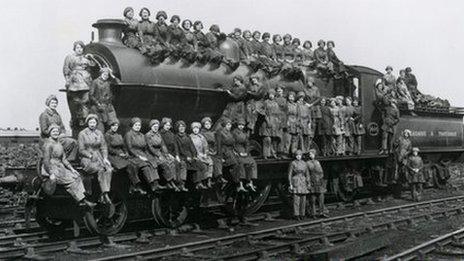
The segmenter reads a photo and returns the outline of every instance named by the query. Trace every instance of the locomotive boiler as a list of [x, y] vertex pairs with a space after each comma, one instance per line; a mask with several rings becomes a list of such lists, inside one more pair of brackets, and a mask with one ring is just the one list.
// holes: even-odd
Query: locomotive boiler
[[[262, 71], [255, 71], [243, 63], [235, 70], [225, 65], [187, 63], [183, 60], [167, 59], [162, 63], [154, 65], [136, 49], [126, 47], [122, 42], [122, 32], [125, 26], [124, 21], [116, 19], [102, 19], [92, 25], [98, 29], [99, 39], [85, 46], [85, 53], [94, 55], [99, 68], [94, 68], [94, 77], [100, 67], [110, 67], [120, 82], [113, 84], [114, 106], [124, 132], [129, 128], [128, 123], [131, 117], [140, 117], [146, 127], [149, 120], [167, 117], [188, 122], [198, 121], [207, 116], [217, 122], [230, 99], [223, 88], [230, 85], [235, 74], [247, 77], [256, 74], [260, 75], [266, 88], [274, 88], [280, 84], [287, 90], [297, 91], [306, 89], [303, 81], [287, 78], [281, 74], [270, 78]], [[99, 234], [113, 234], [118, 232], [127, 221], [153, 217], [160, 226], [177, 227], [187, 220], [189, 212], [218, 205], [229, 214], [245, 216], [258, 210], [266, 201], [270, 194], [276, 194], [285, 202], [289, 199], [286, 187], [289, 159], [264, 160], [257, 155], [258, 175], [257, 192], [244, 195], [236, 192], [232, 186], [205, 192], [193, 191], [184, 193], [164, 192], [145, 197], [130, 195], [128, 186], [129, 182], [123, 172], [114, 174], [111, 195], [113, 206], [100, 206], [91, 211], [82, 211], [71, 205], [64, 211], [56, 207], [56, 202], [64, 202], [62, 196], [56, 195], [45, 197], [39, 193], [34, 199], [39, 219], [45, 227], [52, 230], [62, 228], [63, 221], [84, 220], [90, 231]], [[352, 65], [347, 66], [349, 77], [339, 79], [315, 77], [315, 84], [326, 98], [341, 95], [357, 98], [362, 106], [362, 122], [366, 128], [361, 155], [319, 157], [325, 171], [330, 194], [343, 200], [351, 200], [360, 189], [372, 192], [377, 189], [375, 180], [379, 174], [394, 171], [392, 156], [378, 154], [381, 141], [381, 114], [375, 103], [377, 99], [374, 87], [377, 80], [382, 77], [381, 73], [368, 67]], [[441, 186], [446, 183], [445, 163], [459, 161], [463, 151], [463, 113], [459, 108], [441, 109], [415, 107], [416, 116], [411, 116], [402, 109], [397, 135], [405, 128], [412, 130], [412, 143], [421, 149], [423, 155], [430, 164], [426, 165], [434, 175], [431, 184]], [[237, 44], [231, 40], [225, 40], [219, 47], [225, 57], [239, 62], [239, 52]], [[81, 130], [80, 126], [73, 124], [73, 137]], [[21, 176], [16, 181], [32, 182]], [[305, 70], [307, 76], [313, 73]], [[8, 184], [14, 183], [10, 177]], [[259, 148], [257, 140], [254, 145]]]

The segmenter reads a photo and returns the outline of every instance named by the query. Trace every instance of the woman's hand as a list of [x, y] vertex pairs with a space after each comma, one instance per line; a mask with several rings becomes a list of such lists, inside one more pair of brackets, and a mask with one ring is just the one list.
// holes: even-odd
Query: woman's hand
[[49, 179], [53, 181], [56, 180], [56, 176], [54, 174], [50, 174], [49, 177]]
[[148, 161], [148, 159], [146, 157], [142, 156], [137, 156], [143, 161]]

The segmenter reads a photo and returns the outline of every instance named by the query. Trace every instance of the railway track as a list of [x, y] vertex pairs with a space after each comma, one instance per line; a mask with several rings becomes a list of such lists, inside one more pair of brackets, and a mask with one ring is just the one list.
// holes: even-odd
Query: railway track
[[[111, 260], [126, 260], [166, 258], [170, 257], [174, 259], [181, 258], [196, 258], [208, 260], [254, 260], [293, 252], [296, 253], [311, 246], [318, 245], [322, 248], [333, 244], [355, 239], [361, 236], [378, 231], [392, 230], [401, 225], [411, 225], [415, 222], [431, 220], [445, 216], [463, 213], [464, 196], [453, 197], [386, 208], [371, 211], [361, 212], [313, 221], [308, 221], [249, 232], [222, 237], [218, 237], [170, 246], [166, 246], [142, 251], [136, 251], [93, 259], [98, 261]], [[356, 224], [363, 224], [362, 227]]]
[[[39, 254], [54, 253], [76, 247], [81, 248], [90, 248], [102, 245], [102, 238], [94, 237], [81, 238], [77, 239], [73, 238], [57, 241], [53, 241], [48, 237], [46, 232], [35, 226], [32, 230], [16, 229], [13, 233], [0, 237], [0, 259], [16, 258], [31, 254], [29, 249], [33, 249], [33, 253]], [[130, 242], [141, 242], [145, 243], [147, 237], [174, 234], [179, 233], [183, 233], [199, 227], [195, 224], [181, 227], [179, 231], [167, 229], [146, 229], [136, 232], [121, 233], [104, 240], [117, 243]], [[367, 216], [374, 218], [376, 215], [380, 217], [398, 209], [397, 207], [385, 208], [381, 210], [361, 212], [345, 216], [308, 222], [308, 228], [313, 228], [319, 225], [326, 228], [330, 225], [336, 227], [337, 223], [356, 222], [355, 218]], [[464, 201], [464, 196], [460, 196], [404, 205], [399, 208], [405, 210], [412, 209], [416, 209], [420, 206], [436, 207], [441, 204]], [[353, 207], [363, 204], [368, 204], [372, 201], [368, 198], [355, 201], [352, 203], [342, 203], [327, 204], [329, 209]], [[266, 220], [275, 218], [279, 216], [279, 211], [267, 212], [254, 215], [245, 220], [251, 222]], [[233, 223], [229, 218], [224, 218], [222, 224]], [[23, 222], [25, 220], [17, 220]], [[357, 234], [353, 232], [351, 235]]]
[[464, 236], [464, 228], [462, 228], [457, 230], [440, 236], [436, 238], [423, 243], [413, 247], [395, 255], [387, 257], [382, 260], [386, 261], [393, 261], [424, 260], [462, 260], [464, 256], [464, 244], [463, 240]]

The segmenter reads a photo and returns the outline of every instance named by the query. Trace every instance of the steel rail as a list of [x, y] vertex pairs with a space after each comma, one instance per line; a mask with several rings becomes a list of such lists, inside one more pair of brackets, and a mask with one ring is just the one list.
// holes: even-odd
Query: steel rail
[[[407, 209], [416, 208], [428, 205], [430, 206], [451, 201], [464, 201], [464, 196], [455, 196], [446, 198], [414, 203], [375, 210], [355, 213], [313, 221], [309, 221], [262, 230], [245, 233], [234, 234], [234, 235], [210, 239], [182, 244], [175, 246], [133, 252], [131, 253], [93, 259], [94, 261], [115, 260], [129, 260], [139, 256], [150, 258], [155, 258], [175, 255], [180, 253], [183, 249], [187, 249], [191, 251], [196, 251], [211, 248], [216, 246], [219, 241], [221, 245], [230, 244], [238, 240], [246, 239], [248, 237], [257, 238], [261, 238], [274, 235], [276, 232], [281, 231], [299, 229], [308, 229], [312, 227], [326, 225], [330, 223], [335, 223], [339, 221], [346, 222], [355, 217], [370, 217], [378, 215], [383, 215], [389, 212], [394, 212]], [[461, 207], [438, 211], [440, 213], [454, 211], [462, 210], [462, 207]], [[422, 214], [419, 216], [427, 216], [431, 213], [426, 214]]]
[[383, 261], [406, 260], [412, 260], [420, 258], [421, 259], [427, 254], [435, 250], [439, 247], [442, 247], [451, 243], [456, 239], [460, 239], [464, 237], [464, 228], [445, 234], [439, 237], [423, 243], [392, 256], [384, 258]]

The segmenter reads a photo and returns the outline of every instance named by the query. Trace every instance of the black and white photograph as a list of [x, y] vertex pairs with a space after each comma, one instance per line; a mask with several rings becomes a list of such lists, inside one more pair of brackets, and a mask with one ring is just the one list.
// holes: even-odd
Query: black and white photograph
[[464, 260], [464, 65], [464, 1], [455, 0], [434, 1], [430, 0], [123, 0], [9, 0], [1, 2], [0, 78], [0, 260], [154, 260], [173, 261], [196, 260], [257, 260], [261, 261], [300, 260]]

